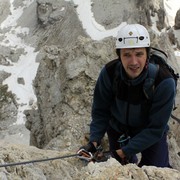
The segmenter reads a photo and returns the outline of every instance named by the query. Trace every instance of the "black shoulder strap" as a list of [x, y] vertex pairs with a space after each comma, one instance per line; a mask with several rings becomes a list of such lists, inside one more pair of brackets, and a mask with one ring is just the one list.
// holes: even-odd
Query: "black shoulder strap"
[[115, 74], [116, 72], [117, 64], [120, 62], [119, 59], [114, 59], [116, 60], [113, 60], [106, 64], [105, 67], [110, 78], [111, 83], [115, 82], [114, 81]]
[[153, 96], [155, 87], [155, 80], [159, 70], [159, 65], [155, 64], [151, 64], [151, 62], [148, 67], [148, 78], [146, 78], [146, 79], [143, 86], [143, 90], [145, 95], [148, 100], [151, 100]]
[[120, 79], [119, 77], [118, 79], [118, 72], [119, 72], [118, 70], [119, 66], [117, 65], [121, 62], [120, 61], [119, 59], [114, 59], [116, 60], [111, 61], [105, 65], [106, 69], [110, 79], [112, 85], [114, 96], [118, 95], [117, 94], [117, 90]]
[[168, 56], [165, 52], [161, 50], [154, 47], [151, 47], [151, 55], [155, 55], [161, 58], [163, 58], [167, 63]]
[[174, 79], [176, 83], [177, 86], [177, 82], [179, 78], [179, 73], [175, 73], [174, 69], [168, 64], [168, 55], [163, 51], [159, 49], [152, 47], [151, 48], [150, 58], [151, 56], [150, 61], [151, 62], [154, 64], [158, 64], [164, 68], [168, 70]]

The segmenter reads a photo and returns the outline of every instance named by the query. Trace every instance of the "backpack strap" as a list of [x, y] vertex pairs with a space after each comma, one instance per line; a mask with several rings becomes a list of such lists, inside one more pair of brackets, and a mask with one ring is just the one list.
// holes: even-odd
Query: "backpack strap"
[[165, 52], [161, 50], [154, 47], [151, 47], [150, 55], [152, 56], [153, 55], [159, 56], [158, 57], [163, 59], [163, 61], [167, 62], [168, 56]]
[[152, 47], [151, 46], [150, 58], [151, 56], [150, 61], [150, 62], [154, 64], [158, 64], [169, 71], [173, 78], [174, 78], [176, 85], [177, 87], [177, 82], [179, 78], [179, 73], [175, 73], [174, 69], [168, 64], [168, 55], [163, 51], [159, 49]]
[[155, 64], [151, 64], [151, 62], [148, 67], [148, 79], [147, 77], [143, 85], [143, 90], [145, 95], [147, 99], [148, 100], [152, 100], [154, 92], [155, 86], [155, 80], [159, 70], [159, 65]]
[[120, 64], [120, 60], [118, 59], [114, 59], [116, 60], [113, 60], [106, 64], [105, 67], [109, 76], [112, 86], [114, 95], [115, 97], [117, 93], [118, 84], [120, 79], [118, 77], [119, 70]]

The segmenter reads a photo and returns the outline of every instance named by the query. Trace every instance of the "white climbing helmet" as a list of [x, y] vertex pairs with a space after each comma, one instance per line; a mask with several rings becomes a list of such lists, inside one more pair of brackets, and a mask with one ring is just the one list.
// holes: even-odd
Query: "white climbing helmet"
[[124, 26], [118, 31], [118, 33], [116, 41], [116, 49], [129, 48], [150, 47], [150, 39], [149, 34], [146, 28], [143, 26], [139, 24], [128, 24]]

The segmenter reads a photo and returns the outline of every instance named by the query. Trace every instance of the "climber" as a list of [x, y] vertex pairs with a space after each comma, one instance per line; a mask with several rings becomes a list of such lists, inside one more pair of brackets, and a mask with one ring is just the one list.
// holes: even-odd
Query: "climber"
[[[95, 153], [103, 138], [106, 132], [108, 136], [110, 150], [112, 153], [112, 157], [118, 160], [121, 164], [136, 163], [140, 168], [144, 165], [150, 165], [160, 167], [171, 167], [169, 161], [169, 156], [167, 140], [168, 122], [172, 111], [175, 94], [175, 82], [170, 73], [159, 66], [150, 63], [150, 49], [151, 51], [149, 33], [145, 27], [139, 24], [128, 24], [119, 29], [116, 41], [116, 52], [119, 59], [108, 62], [102, 69], [97, 80], [94, 92], [92, 110], [92, 120], [90, 126], [90, 139], [87, 145], [82, 146], [80, 149], [84, 149], [88, 152]], [[144, 83], [149, 88], [146, 88], [147, 92], [153, 89], [154, 91], [152, 99], [148, 101]], [[141, 153], [141, 159], [138, 160], [136, 154]], [[155, 81], [152, 85], [153, 77]]]

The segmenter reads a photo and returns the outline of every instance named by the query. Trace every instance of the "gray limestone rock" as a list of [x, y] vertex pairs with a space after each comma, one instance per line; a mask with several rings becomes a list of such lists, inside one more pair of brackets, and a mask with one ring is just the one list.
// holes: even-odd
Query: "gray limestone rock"
[[175, 23], [174, 27], [176, 30], [180, 29], [180, 9], [179, 9], [176, 14], [175, 19]]
[[[99, 73], [103, 65], [116, 57], [115, 48], [115, 37], [109, 37], [98, 41], [92, 40], [83, 28], [76, 11], [77, 6], [70, 2], [62, 0], [38, 0], [23, 12], [23, 14], [18, 21], [20, 26], [30, 28], [29, 37], [24, 34], [20, 35], [26, 42], [32, 44], [39, 52], [36, 61], [40, 63], [33, 85], [37, 99], [37, 108], [25, 110], [26, 120], [25, 126], [30, 132], [30, 146], [26, 146], [6, 144], [1, 139], [0, 154], [1, 163], [17, 162], [22, 161], [59, 156], [76, 153], [77, 149], [88, 140], [90, 118], [93, 93], [95, 84]], [[168, 135], [168, 140], [170, 151], [170, 160], [174, 169], [150, 167], [139, 168], [135, 165], [131, 164], [122, 167], [115, 159], [110, 159], [106, 162], [100, 163], [89, 163], [87, 166], [82, 162], [76, 158], [72, 158], [47, 162], [31, 164], [25, 166], [2, 168], [0, 170], [0, 177], [6, 179], [96, 179], [159, 179], [176, 180], [180, 179], [180, 154], [180, 142], [179, 129], [180, 125], [172, 119], [170, 119], [170, 131]], [[178, 34], [178, 30], [170, 29], [171, 34], [169, 37], [167, 32], [160, 32], [166, 28], [163, 1], [153, 0], [143, 1], [139, 0], [129, 1], [125, 4], [121, 1], [113, 0], [93, 0], [91, 7], [96, 21], [107, 29], [111, 29], [117, 26], [122, 22], [126, 21], [129, 23], [140, 23], [146, 26], [149, 30], [152, 42], [152, 46], [160, 48], [168, 53], [169, 58], [169, 62], [178, 72], [179, 66], [174, 56], [172, 45], [179, 43]], [[0, 85], [0, 122], [1, 126], [0, 137], [4, 138], [5, 131], [17, 132], [21, 131], [22, 125], [15, 128], [12, 126], [7, 130], [10, 124], [14, 123], [17, 118], [17, 103], [13, 95], [8, 91], [6, 86]], [[18, 49], [2, 46], [0, 52], [0, 63], [5, 66], [10, 66], [9, 59], [16, 63], [20, 55], [25, 53], [23, 48]], [[1, 7], [0, 11], [4, 14], [0, 21], [7, 17], [9, 4], [5, 4], [5, 0], [0, 3], [7, 11], [3, 12]], [[154, 17], [157, 17], [156, 27], [159, 29], [159, 33], [155, 32], [152, 26]], [[0, 82], [1, 82], [10, 75], [6, 72], [0, 71], [2, 76]], [[179, 91], [178, 87], [176, 104], [180, 105]], [[173, 113], [180, 118], [180, 112], [178, 107]], [[15, 4], [17, 8], [22, 5], [21, 1], [16, 0]], [[20, 76], [18, 80], [20, 84], [24, 84], [23, 80]], [[105, 136], [104, 144], [107, 148], [107, 140]], [[4, 34], [7, 30], [3, 29], [0, 33]], [[175, 27], [178, 28], [178, 19]], [[3, 35], [0, 38], [3, 39]]]

